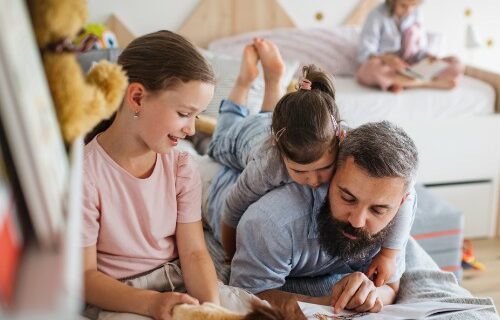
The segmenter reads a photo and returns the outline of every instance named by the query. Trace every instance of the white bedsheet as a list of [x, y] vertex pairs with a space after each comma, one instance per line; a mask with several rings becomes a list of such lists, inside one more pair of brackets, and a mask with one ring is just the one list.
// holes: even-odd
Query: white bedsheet
[[364, 123], [372, 121], [388, 120], [395, 123], [454, 118], [492, 114], [494, 110], [495, 94], [494, 89], [488, 84], [470, 77], [464, 77], [456, 88], [450, 91], [442, 90], [418, 89], [406, 90], [396, 94], [362, 86], [357, 83], [353, 77], [335, 77], [336, 97], [342, 119], [351, 127], [356, 127]]

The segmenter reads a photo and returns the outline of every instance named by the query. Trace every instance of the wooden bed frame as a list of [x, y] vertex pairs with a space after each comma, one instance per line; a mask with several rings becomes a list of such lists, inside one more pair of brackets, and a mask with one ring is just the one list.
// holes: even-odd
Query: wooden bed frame
[[[483, 231], [470, 231], [468, 235], [474, 237], [492, 237], [500, 234], [499, 188], [500, 180], [500, 101], [500, 75], [473, 67], [467, 66], [465, 74], [490, 84], [494, 88], [496, 95], [495, 107], [496, 113], [488, 116], [467, 117], [467, 119], [431, 120], [425, 123], [399, 123], [416, 141], [421, 157], [419, 181], [427, 185], [459, 207], [466, 213], [466, 223], [469, 229], [480, 229]], [[178, 32], [199, 46], [206, 47], [212, 40], [258, 30], [289, 27], [296, 26], [276, 0], [203, 0], [194, 10], [191, 16], [186, 19]], [[344, 22], [348, 25], [361, 25], [369, 11], [382, 1], [378, 0], [360, 0], [358, 5]], [[464, 203], [470, 199], [481, 198], [476, 202]]]

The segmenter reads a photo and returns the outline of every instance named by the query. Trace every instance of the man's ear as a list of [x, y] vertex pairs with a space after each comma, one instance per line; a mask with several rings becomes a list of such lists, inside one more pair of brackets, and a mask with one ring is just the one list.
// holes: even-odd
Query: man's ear
[[399, 208], [401, 207], [406, 200], [410, 193], [411, 192], [406, 192], [402, 198], [401, 201]]
[[347, 135], [347, 131], [345, 129], [341, 129], [339, 137], [340, 143], [342, 143], [346, 137]]

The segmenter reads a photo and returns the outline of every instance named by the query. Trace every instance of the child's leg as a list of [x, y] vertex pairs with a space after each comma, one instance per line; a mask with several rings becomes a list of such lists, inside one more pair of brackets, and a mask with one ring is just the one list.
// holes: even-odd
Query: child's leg
[[212, 140], [208, 148], [208, 154], [216, 161], [226, 166], [237, 169], [241, 167], [240, 165], [234, 166], [237, 163], [241, 163], [235, 151], [236, 138], [241, 130], [242, 120], [248, 116], [249, 112], [244, 106], [246, 103], [249, 90], [253, 82], [258, 75], [257, 63], [259, 58], [256, 50], [253, 44], [249, 44], [244, 48], [240, 70], [238, 77], [229, 95], [227, 100], [223, 100], [221, 103], [217, 125], [212, 136]]
[[[248, 110], [242, 106], [246, 105], [248, 93], [253, 82], [258, 77], [258, 71], [257, 64], [259, 58], [255, 47], [252, 43], [244, 47], [244, 49], [238, 77], [227, 99], [222, 101], [220, 109], [220, 113], [217, 121], [217, 125], [213, 134], [214, 139], [218, 138], [218, 136], [227, 132], [229, 128], [233, 126], [236, 122], [240, 121], [248, 115]], [[224, 103], [228, 100], [233, 103]], [[235, 104], [238, 107], [234, 107]]]
[[240, 67], [240, 71], [235, 84], [232, 89], [227, 99], [230, 100], [236, 104], [241, 105], [246, 105], [249, 90], [253, 82], [257, 77], [259, 72], [257, 66], [259, 58], [258, 52], [254, 44], [249, 44], [245, 46], [243, 53]]
[[281, 83], [285, 70], [285, 66], [279, 51], [276, 45], [270, 41], [258, 38], [254, 40], [254, 45], [256, 48], [260, 57], [264, 73], [265, 87], [265, 91], [261, 111], [264, 112], [269, 112], [273, 111], [277, 103], [282, 96]]
[[384, 91], [389, 90], [390, 87], [394, 85], [396, 75], [396, 71], [391, 67], [383, 63], [382, 59], [378, 58], [371, 58], [362, 64], [359, 68], [356, 74], [356, 78], [359, 83], [363, 85], [370, 86], [375, 86], [380, 88]]
[[447, 57], [442, 59], [447, 62], [449, 66], [437, 75], [433, 80], [431, 84], [433, 88], [450, 89], [454, 88], [458, 83], [459, 78], [463, 75], [465, 68], [463, 64], [456, 57], [450, 56], [452, 57]]
[[254, 46], [257, 51], [263, 68], [265, 87], [263, 103], [261, 109], [261, 113], [250, 117], [241, 122], [241, 130], [238, 131], [237, 142], [235, 145], [240, 167], [233, 166], [234, 169], [243, 170], [248, 162], [254, 158], [256, 146], [260, 146], [266, 140], [270, 138], [271, 117], [271, 113], [274, 109], [278, 101], [282, 96], [281, 83], [285, 70], [285, 66], [278, 49], [276, 45], [270, 41], [256, 38], [254, 41]]

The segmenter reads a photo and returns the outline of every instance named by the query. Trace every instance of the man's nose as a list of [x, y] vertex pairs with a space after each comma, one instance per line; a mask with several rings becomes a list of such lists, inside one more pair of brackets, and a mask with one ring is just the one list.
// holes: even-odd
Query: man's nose
[[366, 218], [367, 216], [366, 209], [360, 207], [353, 210], [350, 215], [348, 220], [352, 227], [357, 228], [361, 228], [365, 227], [366, 223]]

